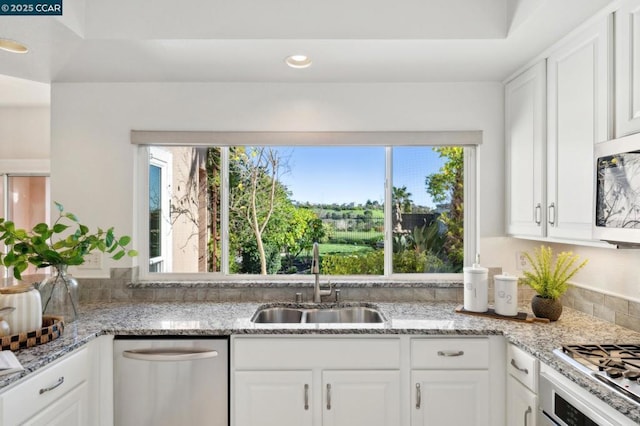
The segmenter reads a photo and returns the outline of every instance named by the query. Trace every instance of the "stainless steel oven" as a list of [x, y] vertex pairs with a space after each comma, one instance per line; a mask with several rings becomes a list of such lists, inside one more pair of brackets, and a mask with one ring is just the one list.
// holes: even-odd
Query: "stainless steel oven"
[[597, 397], [547, 366], [542, 365], [539, 379], [539, 407], [538, 426], [612, 426], [635, 425], [635, 423], [607, 405]]

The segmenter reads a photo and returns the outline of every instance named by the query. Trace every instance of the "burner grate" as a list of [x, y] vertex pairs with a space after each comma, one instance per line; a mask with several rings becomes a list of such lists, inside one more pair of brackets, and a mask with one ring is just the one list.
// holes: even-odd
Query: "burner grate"
[[640, 344], [610, 344], [590, 345], [562, 345], [563, 352], [586, 366], [594, 366], [601, 371], [605, 371], [611, 369], [619, 370], [621, 373], [628, 370], [640, 370]]

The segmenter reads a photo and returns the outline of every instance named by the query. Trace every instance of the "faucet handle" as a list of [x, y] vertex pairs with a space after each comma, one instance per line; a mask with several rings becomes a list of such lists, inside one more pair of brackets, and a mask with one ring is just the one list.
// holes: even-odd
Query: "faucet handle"
[[336, 303], [340, 303], [341, 301], [341, 290], [336, 288], [334, 291], [335, 295], [335, 301]]

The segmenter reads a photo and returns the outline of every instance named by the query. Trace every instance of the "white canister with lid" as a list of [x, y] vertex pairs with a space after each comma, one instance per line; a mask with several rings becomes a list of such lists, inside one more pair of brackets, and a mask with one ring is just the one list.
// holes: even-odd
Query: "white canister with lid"
[[22, 284], [13, 286], [0, 288], [0, 307], [10, 306], [16, 309], [9, 314], [4, 315], [4, 319], [8, 322], [12, 334], [18, 334], [36, 330], [42, 327], [42, 310], [40, 293], [30, 284]]
[[496, 275], [494, 278], [495, 304], [495, 312], [500, 315], [507, 316], [516, 316], [518, 313], [518, 287], [517, 289], [518, 279], [516, 276], [512, 276], [505, 273], [501, 275]]
[[464, 292], [464, 309], [473, 312], [486, 312], [488, 309], [488, 269], [480, 266], [477, 262], [470, 267], [463, 268]]

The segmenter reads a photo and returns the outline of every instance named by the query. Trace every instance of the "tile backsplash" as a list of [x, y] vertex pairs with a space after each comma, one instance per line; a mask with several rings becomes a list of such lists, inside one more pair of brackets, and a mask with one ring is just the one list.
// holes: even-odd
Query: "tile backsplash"
[[612, 323], [640, 332], [640, 303], [588, 289], [572, 286], [562, 298], [563, 305], [573, 308]]

